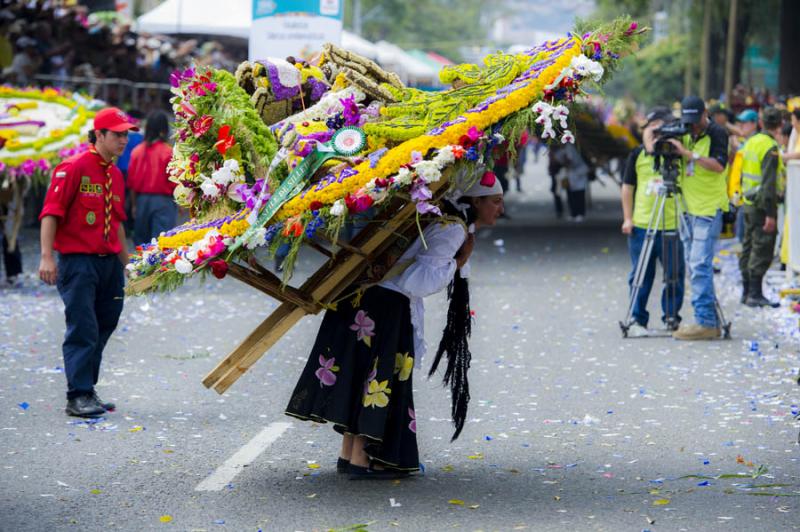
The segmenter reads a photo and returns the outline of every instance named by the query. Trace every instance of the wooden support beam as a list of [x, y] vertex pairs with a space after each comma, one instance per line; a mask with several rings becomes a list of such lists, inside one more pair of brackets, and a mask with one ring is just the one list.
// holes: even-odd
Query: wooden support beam
[[282, 280], [264, 268], [260, 273], [239, 264], [233, 263], [229, 267], [229, 274], [233, 277], [263, 292], [280, 301], [291, 303], [298, 307], [303, 308], [308, 314], [316, 314], [321, 308], [319, 304], [308, 298], [305, 294], [293, 287], [287, 285], [282, 287]]
[[[416, 207], [414, 203], [397, 199], [377, 218], [384, 223], [372, 223], [359, 232], [348, 245], [330, 259], [309, 278], [297, 291], [305, 295], [305, 300], [325, 305], [332, 302], [354, 283], [368, 266], [370, 260], [389, 248], [394, 240], [415, 221]], [[316, 312], [287, 299], [284, 292], [283, 303], [203, 379], [203, 384], [222, 394], [291, 328], [304, 316]], [[432, 192], [439, 198], [446, 188], [447, 176], [443, 176], [441, 180], [430, 185]]]

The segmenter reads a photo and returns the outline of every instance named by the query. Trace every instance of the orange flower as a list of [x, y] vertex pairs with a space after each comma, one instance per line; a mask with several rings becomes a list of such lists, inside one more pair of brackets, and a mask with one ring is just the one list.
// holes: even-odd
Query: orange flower
[[300, 237], [303, 233], [304, 227], [299, 214], [288, 219], [285, 224], [284, 228], [282, 232], [283, 236], [287, 236]]

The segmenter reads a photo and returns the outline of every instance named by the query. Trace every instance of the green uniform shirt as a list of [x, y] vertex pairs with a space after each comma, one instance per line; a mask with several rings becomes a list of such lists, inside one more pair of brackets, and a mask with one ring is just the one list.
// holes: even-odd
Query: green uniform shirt
[[[684, 161], [679, 179], [679, 185], [687, 206], [688, 213], [694, 216], [714, 216], [719, 209], [726, 213], [729, 209], [729, 201], [727, 193], [727, 168], [718, 173], [706, 169], [693, 161]], [[711, 135], [704, 134], [694, 141], [690, 135], [685, 135], [682, 140], [683, 145], [692, 152], [698, 154], [702, 157], [709, 157], [711, 146]]]
[[[635, 227], [646, 229], [652, 218], [655, 223], [656, 219], [652, 217], [656, 202], [658, 188], [663, 182], [661, 174], [654, 169], [654, 157], [642, 149], [631, 163], [635, 165], [635, 187], [633, 221]], [[662, 218], [655, 229], [660, 230], [675, 230], [677, 226], [677, 215], [674, 200], [667, 198]]]

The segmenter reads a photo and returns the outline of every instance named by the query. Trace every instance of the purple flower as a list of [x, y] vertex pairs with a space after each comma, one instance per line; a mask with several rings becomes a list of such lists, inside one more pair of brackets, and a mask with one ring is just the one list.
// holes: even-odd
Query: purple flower
[[411, 420], [409, 424], [409, 430], [416, 434], [417, 430], [416, 423], [416, 419], [415, 410], [412, 408], [408, 408], [408, 413]]
[[423, 214], [433, 213], [437, 215], [441, 216], [442, 214], [441, 210], [436, 206], [426, 201], [420, 201], [416, 203], [416, 209], [419, 214]]
[[432, 199], [432, 193], [430, 190], [422, 180], [417, 180], [411, 188], [411, 199], [416, 202], [423, 202]]
[[315, 374], [320, 382], [320, 387], [334, 385], [336, 381], [336, 376], [334, 372], [338, 371], [338, 367], [335, 364], [335, 358], [326, 359], [322, 354], [319, 357], [320, 368], [316, 370]]
[[415, 164], [422, 161], [423, 159], [422, 153], [418, 151], [415, 150], [411, 152], [411, 164]]
[[360, 116], [360, 111], [358, 105], [355, 101], [354, 95], [352, 95], [347, 98], [339, 100], [343, 107], [343, 116], [345, 121], [345, 125], [358, 125]]
[[375, 168], [380, 160], [389, 149], [384, 147], [377, 150], [367, 155], [367, 157], [370, 162], [370, 168]]
[[363, 340], [369, 347], [371, 344], [371, 337], [375, 336], [374, 330], [375, 322], [367, 316], [366, 312], [362, 310], [359, 310], [355, 317], [354, 323], [350, 326], [350, 330], [357, 332], [357, 340]]

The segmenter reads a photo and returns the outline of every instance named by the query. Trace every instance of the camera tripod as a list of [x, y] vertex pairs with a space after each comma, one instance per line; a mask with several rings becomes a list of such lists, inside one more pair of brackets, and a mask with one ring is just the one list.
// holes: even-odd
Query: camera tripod
[[[656, 191], [656, 199], [646, 231], [643, 245], [634, 271], [628, 308], [625, 320], [619, 322], [623, 337], [627, 339], [629, 329], [634, 324], [633, 310], [644, 280], [647, 268], [650, 261], [658, 231], [662, 231], [662, 261], [670, 259], [672, 263], [670, 268], [663, 264], [663, 282], [666, 288], [667, 299], [665, 321], [667, 334], [678, 327], [677, 310], [674, 305], [678, 282], [678, 261], [683, 260], [678, 252], [680, 243], [679, 235], [684, 235], [689, 229], [684, 217], [687, 211], [686, 204], [676, 184], [677, 172], [671, 168], [661, 168], [666, 178]], [[715, 306], [717, 321], [720, 325], [724, 338], [729, 339], [732, 323], [726, 320], [719, 300], [715, 297]], [[674, 205], [675, 229], [666, 230], [667, 222], [665, 208], [670, 201]]]

